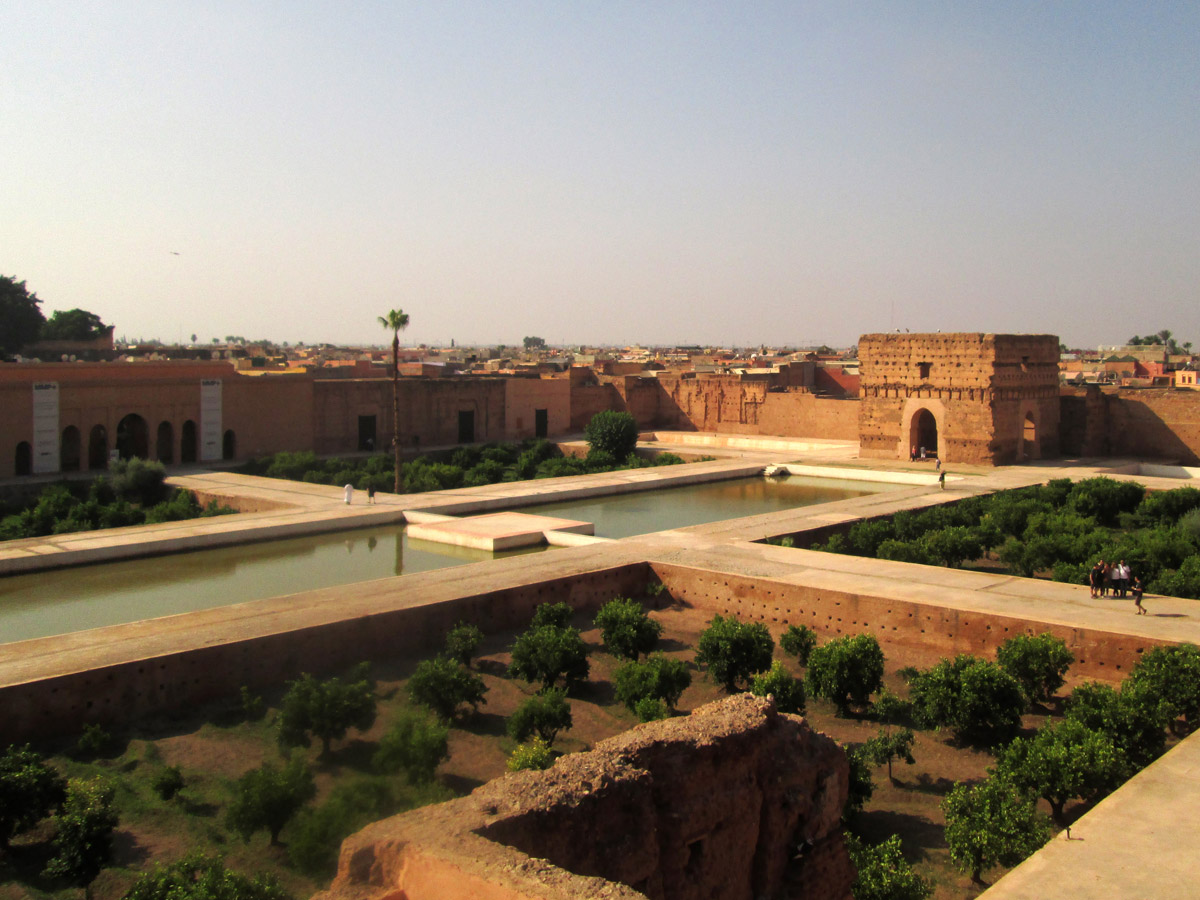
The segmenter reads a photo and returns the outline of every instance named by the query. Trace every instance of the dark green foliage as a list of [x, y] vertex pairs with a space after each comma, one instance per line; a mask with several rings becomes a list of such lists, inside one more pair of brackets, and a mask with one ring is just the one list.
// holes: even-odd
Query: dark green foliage
[[617, 460], [623, 460], [631, 454], [636, 447], [638, 431], [636, 421], [630, 413], [605, 410], [593, 415], [585, 427], [585, 437], [591, 449], [608, 453]]
[[916, 763], [911, 751], [916, 738], [912, 730], [907, 728], [892, 732], [887, 729], [881, 728], [876, 736], [868, 740], [862, 747], [862, 757], [875, 765], [887, 765], [889, 782], [895, 783], [892, 766], [893, 762], [898, 759], [910, 765]]
[[487, 690], [482, 679], [454, 660], [439, 657], [419, 662], [408, 684], [408, 689], [414, 702], [429, 708], [444, 721], [452, 720], [462, 706], [469, 706], [474, 710], [483, 702]]
[[967, 561], [973, 561], [983, 554], [983, 546], [976, 530], [962, 526], [949, 526], [937, 530], [926, 532], [920, 540], [925, 557], [931, 561], [944, 566], [956, 567]]
[[963, 654], [952, 661], [943, 660], [930, 669], [915, 675], [910, 681], [910, 695], [916, 720], [924, 727], [952, 727], [960, 740], [990, 747], [1010, 740], [1020, 727], [1020, 718], [1026, 707], [1026, 701], [1019, 683], [996, 664]]
[[27, 290], [26, 283], [9, 276], [0, 276], [0, 358], [14, 354], [23, 347], [37, 341], [45, 320], [39, 307], [42, 301], [35, 294]]
[[80, 885], [88, 885], [111, 858], [112, 835], [118, 823], [118, 817], [113, 807], [114, 788], [100, 779], [72, 780], [68, 783], [65, 800], [54, 818], [56, 829], [52, 844], [55, 853], [46, 865], [44, 873], [50, 877], [66, 879]]
[[902, 699], [884, 687], [879, 692], [870, 709], [870, 716], [878, 721], [889, 724], [898, 724], [910, 722], [913, 718], [912, 705], [910, 701]]
[[815, 632], [806, 626], [791, 625], [780, 638], [780, 647], [787, 653], [797, 658], [799, 665], [807, 667], [810, 655], [817, 643], [817, 636]]
[[62, 804], [66, 795], [66, 780], [43, 762], [40, 755], [27, 746], [10, 745], [0, 756], [0, 849], [6, 848], [13, 836], [34, 826]]
[[945, 836], [952, 858], [962, 871], [969, 873], [974, 881], [979, 882], [983, 871], [997, 865], [1012, 866], [1020, 862], [1043, 845], [1051, 837], [1048, 818], [1036, 810], [1036, 804], [1009, 782], [993, 776], [974, 786], [960, 783], [947, 795], [942, 805], [946, 818]]
[[1073, 799], [1092, 801], [1102, 798], [1125, 781], [1132, 772], [1129, 762], [1121, 750], [1108, 735], [1090, 729], [1077, 720], [1068, 719], [1058, 724], [1041, 728], [1032, 738], [1016, 738], [998, 756], [996, 772], [1029, 795], [1043, 798], [1050, 804], [1055, 821], [1062, 825], [1065, 803]]
[[924, 900], [932, 894], [934, 887], [932, 883], [915, 873], [903, 856], [899, 834], [894, 834], [881, 843], [869, 846], [852, 834], [846, 834], [846, 846], [857, 874], [851, 888], [854, 900]]
[[871, 775], [871, 764], [864, 756], [862, 746], [845, 748], [849, 767], [849, 781], [847, 798], [843, 811], [843, 821], [850, 821], [860, 812], [867, 801], [869, 801], [874, 792], [874, 785]]
[[[587, 679], [590, 667], [587, 657], [587, 649], [577, 628], [544, 625], [539, 627], [535, 626], [517, 638], [510, 651], [512, 660], [509, 666], [509, 673], [530, 682], [541, 682], [545, 689], [554, 687], [561, 681], [568, 691], [576, 684]], [[549, 606], [544, 604], [538, 611]]]
[[537, 606], [529, 626], [531, 630], [546, 626], [565, 628], [571, 625], [574, 615], [574, 611], [571, 606], [563, 602], [557, 603], [544, 603]]
[[779, 711], [794, 714], [804, 714], [806, 706], [806, 699], [803, 681], [795, 678], [785, 669], [779, 661], [774, 661], [769, 670], [754, 677], [750, 689], [752, 694], [763, 697], [772, 696]]
[[1192, 556], [1182, 562], [1177, 570], [1169, 571], [1154, 579], [1150, 585], [1154, 592], [1170, 596], [1190, 598], [1200, 598], [1200, 556]]
[[483, 633], [477, 626], [464, 622], [460, 622], [447, 633], [445, 641], [446, 656], [465, 666], [469, 666], [479, 646], [483, 640]]
[[671, 714], [666, 702], [651, 697], [644, 697], [635, 704], [633, 711], [642, 723], [669, 718]]
[[686, 664], [681, 660], [666, 657], [660, 653], [652, 655], [644, 661], [631, 661], [618, 667], [613, 675], [616, 698], [636, 713], [638, 704], [647, 698], [663, 702], [668, 709], [674, 709], [683, 693], [691, 683], [691, 674]]
[[1135, 511], [1138, 519], [1145, 524], [1158, 525], [1172, 525], [1190, 511], [1200, 508], [1200, 488], [1184, 487], [1168, 491], [1149, 491]]
[[834, 639], [814, 649], [809, 657], [808, 674], [808, 688], [813, 695], [827, 699], [835, 704], [839, 715], [846, 715], [852, 705], [863, 707], [869, 704], [871, 695], [881, 689], [884, 666], [884, 655], [876, 638], [868, 633]]
[[1117, 525], [1120, 513], [1136, 511], [1145, 496], [1145, 488], [1134, 482], [1120, 481], [1099, 477], [1081, 480], [1075, 483], [1067, 498], [1067, 506], [1081, 515], [1093, 518], [1101, 526], [1112, 527]]
[[550, 688], [539, 694], [528, 698], [517, 708], [509, 719], [507, 729], [509, 735], [519, 743], [526, 741], [532, 735], [536, 734], [548, 745], [552, 745], [559, 732], [571, 728], [573, 723], [570, 706], [566, 698], [565, 690], [558, 688]]
[[169, 801], [175, 797], [184, 786], [184, 779], [179, 766], [170, 766], [163, 769], [153, 777], [151, 784], [152, 788], [159, 797], [165, 801]]
[[395, 720], [380, 740], [378, 749], [372, 758], [372, 765], [379, 771], [386, 774], [404, 773], [411, 784], [423, 784], [432, 781], [438, 764], [449, 757], [448, 741], [450, 729], [421, 710], [406, 709], [399, 712]]
[[221, 859], [193, 853], [167, 866], [157, 865], [153, 871], [142, 874], [122, 900], [291, 900], [291, 895], [282, 889], [270, 875], [257, 875], [252, 879], [227, 868]]
[[161, 501], [165, 492], [164, 484], [165, 469], [161, 462], [147, 461], [135, 457], [119, 460], [109, 467], [109, 483], [116, 499], [149, 507]]
[[1193, 644], [1184, 644], [1150, 649], [1144, 654], [1126, 680], [1121, 691], [1145, 698], [1154, 698], [1165, 721], [1175, 724], [1182, 718], [1187, 732], [1194, 730], [1200, 722], [1200, 648]]
[[1047, 632], [1034, 636], [1019, 634], [1007, 639], [997, 650], [997, 660], [1000, 666], [1017, 680], [1029, 702], [1046, 703], [1064, 684], [1065, 674], [1074, 660], [1074, 656], [1063, 641]]
[[247, 841], [257, 830], [267, 830], [272, 844], [277, 844], [279, 833], [292, 817], [315, 796], [316, 790], [312, 776], [302, 756], [296, 752], [282, 769], [268, 761], [259, 768], [248, 772], [240, 778], [234, 787], [234, 799], [228, 810], [227, 819], [229, 827]]
[[882, 542], [877, 549], [876, 555], [879, 559], [883, 559], [916, 564], [933, 564], [933, 560], [929, 557], [926, 547], [918, 540], [909, 541], [896, 539], [890, 539]]
[[106, 326], [98, 315], [86, 310], [76, 308], [67, 311], [55, 310], [41, 328], [40, 340], [51, 341], [87, 341], [103, 336], [113, 329], [109, 326]]
[[251, 692], [248, 686], [243, 685], [240, 689], [239, 696], [239, 706], [242, 717], [247, 721], [255, 721], [261, 718], [265, 712], [265, 703], [262, 697]]
[[760, 623], [743, 623], [732, 617], [726, 618], [716, 614], [699, 638], [696, 662], [707, 667], [709, 674], [730, 693], [746, 688], [753, 675], [769, 669], [775, 644], [766, 626]]
[[114, 739], [110, 733], [97, 723], [92, 723], [84, 726], [76, 745], [76, 753], [80, 759], [93, 759], [104, 756], [115, 748]]
[[1066, 719], [1077, 721], [1086, 727], [1110, 736], [1135, 769], [1143, 768], [1163, 753], [1166, 744], [1165, 723], [1157, 699], [1145, 695], [1144, 690], [1126, 685], [1120, 692], [1107, 685], [1092, 682], [1079, 685], [1072, 692], [1067, 704]]
[[649, 618], [645, 609], [636, 600], [616, 598], [604, 604], [596, 616], [593, 624], [601, 630], [602, 640], [609, 652], [618, 657], [635, 660], [641, 655], [650, 653], [657, 644], [662, 631], [662, 624]]
[[343, 738], [350, 727], [363, 731], [370, 728], [376, 717], [376, 699], [373, 685], [369, 677], [369, 666], [365, 663], [356, 668], [349, 681], [344, 683], [338, 677], [319, 682], [307, 673], [291, 683], [282, 701], [279, 716], [279, 743], [285, 747], [310, 745], [310, 735], [321, 740], [323, 757], [329, 755], [331, 740]]

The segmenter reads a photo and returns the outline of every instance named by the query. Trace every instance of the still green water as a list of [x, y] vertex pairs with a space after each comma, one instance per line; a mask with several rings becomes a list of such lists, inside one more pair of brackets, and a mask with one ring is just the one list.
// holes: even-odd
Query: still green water
[[[215, 607], [310, 590], [459, 565], [508, 556], [408, 539], [403, 526], [385, 526], [224, 548], [0, 578], [0, 643], [58, 634]], [[598, 536], [615, 538], [831, 501], [895, 487], [861, 482], [793, 477], [785, 479], [745, 479], [524, 508], [524, 512], [543, 513], [594, 522]], [[516, 553], [544, 550], [540, 547]]]

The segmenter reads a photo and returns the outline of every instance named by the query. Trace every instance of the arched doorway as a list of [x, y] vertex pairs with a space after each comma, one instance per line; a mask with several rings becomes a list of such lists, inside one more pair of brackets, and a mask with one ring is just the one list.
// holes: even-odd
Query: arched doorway
[[921, 409], [912, 417], [910, 429], [910, 447], [914, 449], [919, 459], [923, 447], [926, 457], [936, 457], [938, 453], [938, 434], [937, 423], [933, 413], [926, 409]]
[[116, 447], [122, 460], [134, 457], [149, 459], [149, 450], [148, 427], [146, 421], [138, 414], [129, 414], [119, 421], [117, 430]]
[[32, 474], [32, 447], [30, 443], [26, 441], [22, 441], [17, 444], [15, 452], [15, 476], [26, 476]]
[[1037, 438], [1036, 425], [1032, 413], [1027, 413], [1025, 417], [1023, 425], [1022, 446], [1022, 458], [1027, 460], [1040, 458], [1037, 448]]
[[181, 463], [194, 463], [197, 459], [197, 429], [194, 421], [190, 420], [186, 420], [183, 424], [181, 431]]
[[236, 437], [233, 430], [226, 430], [223, 437], [222, 456], [222, 460], [232, 460], [236, 458]]
[[79, 471], [81, 464], [81, 437], [79, 429], [72, 425], [65, 428], [61, 435], [60, 458], [60, 467], [63, 472]]
[[88, 453], [88, 468], [94, 470], [107, 468], [108, 459], [107, 431], [104, 425], [97, 425], [92, 428], [89, 436]]
[[156, 443], [156, 459], [165, 464], [173, 463], [173, 454], [174, 446], [173, 427], [169, 421], [163, 421], [158, 425]]

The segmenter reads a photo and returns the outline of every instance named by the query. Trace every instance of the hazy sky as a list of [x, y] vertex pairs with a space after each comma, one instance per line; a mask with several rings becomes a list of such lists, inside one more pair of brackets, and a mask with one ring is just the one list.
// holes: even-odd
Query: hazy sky
[[452, 2], [67, 2], [7, 0], [0, 5], [0, 273], [26, 280], [49, 311], [79, 306], [96, 312], [126, 337], [249, 336], [295, 341], [387, 342], [375, 316], [399, 306], [412, 316], [405, 343], [513, 343], [532, 333], [554, 343], [851, 344], [861, 332], [896, 329], [1055, 332], [1072, 345], [1095, 345], [1165, 328], [1200, 342], [1200, 4], [1192, 2], [682, 2]]

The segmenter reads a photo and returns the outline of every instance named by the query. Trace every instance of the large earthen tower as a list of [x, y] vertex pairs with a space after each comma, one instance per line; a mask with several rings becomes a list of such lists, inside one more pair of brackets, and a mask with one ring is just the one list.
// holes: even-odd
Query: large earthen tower
[[915, 449], [948, 462], [992, 464], [1006, 464], [1059, 455], [1059, 342], [1057, 336], [966, 333], [906, 334], [863, 334], [858, 345], [861, 378], [859, 431], [861, 456], [877, 458], [907, 458]]

